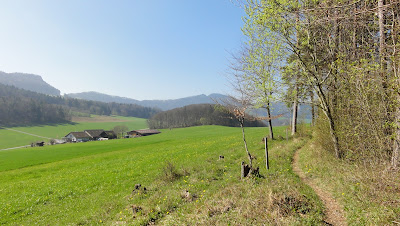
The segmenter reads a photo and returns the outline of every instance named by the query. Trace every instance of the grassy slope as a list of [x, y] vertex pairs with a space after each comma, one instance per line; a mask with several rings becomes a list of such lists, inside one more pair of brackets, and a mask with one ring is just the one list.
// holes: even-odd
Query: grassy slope
[[[75, 131], [81, 131], [89, 129], [103, 129], [108, 130], [112, 128], [117, 125], [126, 125], [130, 130], [137, 129], [142, 129], [147, 128], [147, 123], [146, 119], [137, 118], [131, 117], [127, 117], [115, 116], [110, 118], [112, 122], [107, 122], [106, 118], [101, 122], [81, 122], [71, 123], [52, 125], [34, 126], [26, 127], [13, 127], [13, 129], [46, 137], [55, 138], [62, 138], [70, 132]], [[0, 129], [0, 149], [2, 149], [20, 146], [28, 145], [32, 142], [40, 140], [47, 140], [41, 138], [20, 133], [17, 132]], [[120, 122], [116, 122], [112, 120], [119, 119], [122, 121]]]
[[399, 172], [388, 171], [384, 165], [366, 166], [355, 163], [351, 164], [348, 162], [338, 160], [331, 154], [319, 146], [312, 139], [300, 152], [300, 164], [302, 169], [308, 176], [313, 178], [317, 181], [319, 186], [332, 193], [335, 198], [343, 205], [347, 216], [347, 220], [350, 225], [384, 225], [399, 224], [400, 220], [400, 176]]
[[[0, 224], [78, 224], [115, 223], [142, 224], [155, 220], [164, 224], [200, 223], [209, 224], [222, 224], [233, 222], [246, 224], [277, 223], [302, 225], [321, 222], [322, 214], [322, 205], [310, 188], [304, 185], [290, 169], [293, 151], [306, 142], [300, 139], [286, 144], [286, 141], [271, 141], [271, 169], [268, 173], [261, 167], [261, 173], [266, 178], [258, 179], [240, 180], [240, 162], [245, 159], [240, 129], [212, 126], [165, 130], [159, 135], [139, 138], [44, 147], [30, 149], [32, 162], [25, 161], [27, 152], [18, 150], [0, 153], [0, 159], [16, 159], [12, 165], [0, 161], [0, 192]], [[261, 140], [266, 128], [251, 128], [246, 131], [250, 147], [257, 157], [256, 163], [262, 167], [264, 151]], [[175, 180], [166, 180], [162, 175], [162, 169], [166, 161], [173, 162], [182, 176]], [[137, 182], [147, 187], [147, 192], [130, 193]], [[186, 189], [198, 198], [191, 200], [182, 199], [181, 194]], [[142, 210], [138, 213], [132, 214], [131, 205], [141, 206]], [[225, 159], [218, 162], [218, 155], [225, 155]], [[283, 135], [283, 128], [279, 128], [275, 133]]]

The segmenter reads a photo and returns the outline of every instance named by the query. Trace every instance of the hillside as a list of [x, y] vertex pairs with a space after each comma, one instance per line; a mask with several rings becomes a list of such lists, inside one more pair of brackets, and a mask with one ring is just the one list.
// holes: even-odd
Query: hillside
[[75, 99], [73, 98], [65, 98], [61, 96], [52, 96], [26, 90], [6, 85], [0, 84], [0, 126], [20, 126], [36, 124], [57, 123], [63, 123], [70, 120], [71, 116], [75, 114], [89, 116], [90, 114], [103, 115], [114, 115], [144, 118], [148, 118], [159, 111], [153, 108], [145, 107], [134, 104], [128, 104], [108, 103]]
[[47, 83], [43, 80], [41, 76], [32, 74], [18, 73], [9, 73], [1, 72], [0, 70], [0, 83], [3, 84], [11, 86], [15, 86], [15, 87], [40, 93], [49, 95], [58, 96], [60, 95], [60, 90], [57, 89]]
[[[240, 126], [239, 122], [235, 119], [234, 115], [223, 111], [217, 108], [215, 104], [195, 104], [177, 108], [171, 110], [160, 112], [152, 116], [148, 121], [149, 127], [155, 129], [178, 128], [194, 126], [205, 125], [218, 125], [235, 127]], [[261, 121], [250, 119], [245, 122], [245, 126], [252, 127], [263, 127], [267, 125]]]

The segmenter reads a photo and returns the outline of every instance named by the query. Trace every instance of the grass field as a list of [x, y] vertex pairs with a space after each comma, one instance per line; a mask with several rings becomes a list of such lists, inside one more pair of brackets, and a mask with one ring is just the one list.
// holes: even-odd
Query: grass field
[[[103, 129], [108, 130], [112, 129], [115, 125], [126, 125], [130, 130], [137, 129], [142, 129], [147, 128], [147, 123], [146, 119], [136, 118], [130, 117], [114, 116], [110, 117], [104, 116], [94, 116], [90, 117], [75, 118], [75, 121], [71, 123], [51, 125], [47, 125], [24, 127], [12, 127], [12, 129], [45, 137], [54, 138], [62, 138], [70, 132], [76, 131], [80, 131], [92, 129]], [[32, 142], [44, 140], [45, 141], [49, 140], [46, 139], [17, 132], [3, 129], [0, 129], [0, 149], [3, 149], [21, 146], [28, 145]]]
[[[257, 157], [255, 164], [260, 166], [262, 178], [240, 180], [240, 162], [246, 159], [239, 128], [231, 128], [216, 126], [205, 126], [181, 129], [163, 130], [161, 134], [148, 137], [62, 145], [24, 149], [0, 152], [0, 224], [11, 225], [32, 225], [101, 224], [110, 225], [114, 224], [143, 225], [152, 222], [170, 225], [195, 224], [282, 224], [289, 225], [322, 224], [323, 207], [313, 191], [307, 186], [292, 172], [291, 165], [293, 152], [307, 142], [304, 138], [298, 138], [287, 142], [282, 139], [270, 142], [270, 160], [271, 169], [267, 172], [264, 166], [264, 145], [261, 139], [266, 133], [267, 128], [248, 128], [246, 134], [251, 152]], [[283, 136], [284, 128], [276, 128], [276, 134]], [[145, 189], [132, 191], [139, 182]], [[225, 155], [224, 160], [218, 160], [219, 155]]]

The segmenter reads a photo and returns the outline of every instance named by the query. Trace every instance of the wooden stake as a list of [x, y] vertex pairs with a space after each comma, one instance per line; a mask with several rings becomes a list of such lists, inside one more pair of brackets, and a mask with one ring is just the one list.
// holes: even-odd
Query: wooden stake
[[286, 141], [288, 141], [288, 128], [286, 128]]
[[266, 169], [269, 170], [269, 163], [268, 150], [267, 137], [265, 137], [265, 148], [266, 162]]

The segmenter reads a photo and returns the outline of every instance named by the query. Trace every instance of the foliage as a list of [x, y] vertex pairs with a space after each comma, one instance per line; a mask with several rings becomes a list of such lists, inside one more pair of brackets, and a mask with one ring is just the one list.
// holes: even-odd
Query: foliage
[[[149, 127], [153, 129], [159, 129], [174, 128], [195, 126], [204, 125], [214, 125], [235, 126], [239, 126], [238, 122], [234, 118], [232, 114], [225, 112], [220, 110], [218, 105], [206, 104], [198, 104], [196, 105], [191, 105], [162, 112], [158, 113], [148, 120]], [[252, 120], [245, 123], [248, 126], [265, 126], [261, 121]]]
[[124, 133], [128, 132], [129, 128], [125, 125], [118, 125], [116, 126], [112, 129], [117, 135], [118, 138], [122, 138], [124, 135]]
[[[398, 90], [400, 78], [399, 57], [398, 51], [399, 47], [400, 25], [398, 18], [400, 14], [400, 1], [396, 0], [385, 1], [381, 0], [375, 1], [343, 1], [273, 0], [245, 0], [244, 5], [246, 16], [244, 30], [252, 43], [259, 41], [259, 30], [263, 31], [262, 36], [269, 40], [270, 49], [276, 50], [285, 60], [280, 70], [281, 78], [287, 84], [287, 97], [306, 101], [315, 94], [318, 98], [319, 116], [325, 119], [319, 121], [326, 123], [328, 129], [323, 131], [324, 140], [329, 138], [330, 145], [337, 158], [353, 160], [358, 159], [366, 162], [387, 161], [391, 155], [393, 168], [400, 165], [400, 96]], [[262, 52], [255, 52], [258, 58], [268, 57], [269, 53]], [[259, 64], [252, 62], [253, 67]]]

